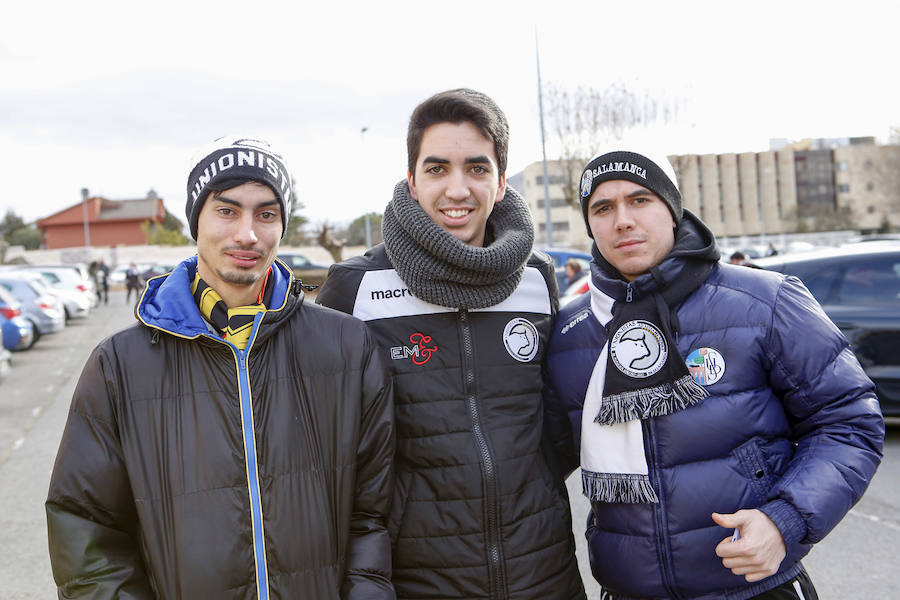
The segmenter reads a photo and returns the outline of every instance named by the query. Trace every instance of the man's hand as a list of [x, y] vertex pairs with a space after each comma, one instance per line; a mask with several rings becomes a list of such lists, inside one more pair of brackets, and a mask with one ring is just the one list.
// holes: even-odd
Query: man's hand
[[786, 548], [780, 532], [777, 527], [766, 514], [756, 509], [740, 510], [732, 514], [713, 513], [712, 518], [718, 525], [730, 529], [737, 528], [740, 532], [740, 539], [732, 542], [732, 536], [727, 537], [718, 544], [715, 550], [717, 555], [722, 558], [723, 565], [737, 575], [744, 575], [747, 582], [754, 582], [775, 574], [786, 553]]

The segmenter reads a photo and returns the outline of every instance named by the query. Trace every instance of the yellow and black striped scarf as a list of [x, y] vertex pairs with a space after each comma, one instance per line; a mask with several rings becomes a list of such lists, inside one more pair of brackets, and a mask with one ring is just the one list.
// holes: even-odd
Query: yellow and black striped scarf
[[271, 300], [273, 286], [268, 285], [269, 275], [271, 271], [271, 266], [265, 277], [263, 288], [256, 304], [236, 307], [229, 309], [216, 291], [200, 278], [199, 271], [195, 276], [191, 288], [192, 293], [201, 313], [222, 336], [222, 338], [243, 350], [245, 348], [251, 332], [255, 315], [260, 311], [265, 312]]

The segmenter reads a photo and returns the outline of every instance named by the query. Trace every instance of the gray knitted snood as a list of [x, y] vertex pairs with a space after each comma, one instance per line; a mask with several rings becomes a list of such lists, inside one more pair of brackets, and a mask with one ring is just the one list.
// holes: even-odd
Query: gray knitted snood
[[521, 195], [508, 185], [503, 200], [496, 203], [487, 222], [486, 247], [473, 247], [457, 239], [437, 225], [422, 209], [417, 201], [410, 196], [407, 183], [405, 179], [395, 186], [393, 198], [386, 208], [383, 220], [383, 235], [386, 252], [393, 266], [415, 296], [430, 303], [450, 308], [471, 309], [493, 306], [511, 295], [519, 283], [532, 249], [534, 233], [530, 212]]

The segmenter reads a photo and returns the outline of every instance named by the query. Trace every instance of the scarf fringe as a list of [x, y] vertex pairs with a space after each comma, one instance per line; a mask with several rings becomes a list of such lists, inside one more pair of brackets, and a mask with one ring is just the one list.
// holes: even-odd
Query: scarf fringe
[[708, 396], [706, 389], [695, 382], [691, 375], [685, 375], [672, 382], [668, 382], [656, 387], [628, 391], [603, 398], [597, 415], [593, 422], [605, 425], [609, 425], [636, 420], [641, 420], [651, 417], [667, 415], [692, 406]]
[[650, 483], [648, 475], [630, 474], [598, 473], [582, 470], [583, 493], [589, 500], [612, 503], [659, 503], [658, 498]]

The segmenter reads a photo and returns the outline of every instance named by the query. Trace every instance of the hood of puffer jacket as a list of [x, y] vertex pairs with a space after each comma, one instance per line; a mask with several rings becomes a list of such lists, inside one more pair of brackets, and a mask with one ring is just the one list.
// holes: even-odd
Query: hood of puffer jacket
[[[179, 337], [194, 338], [209, 334], [209, 329], [199, 310], [190, 288], [196, 273], [198, 256], [194, 255], [180, 263], [169, 273], [149, 279], [135, 310], [136, 318], [145, 325]], [[303, 300], [302, 292], [297, 296], [292, 293], [292, 275], [285, 265], [276, 259], [272, 264], [269, 285], [273, 285], [272, 306], [267, 308], [264, 321], [267, 325], [282, 321], [299, 308]], [[269, 333], [261, 331], [260, 336]]]

